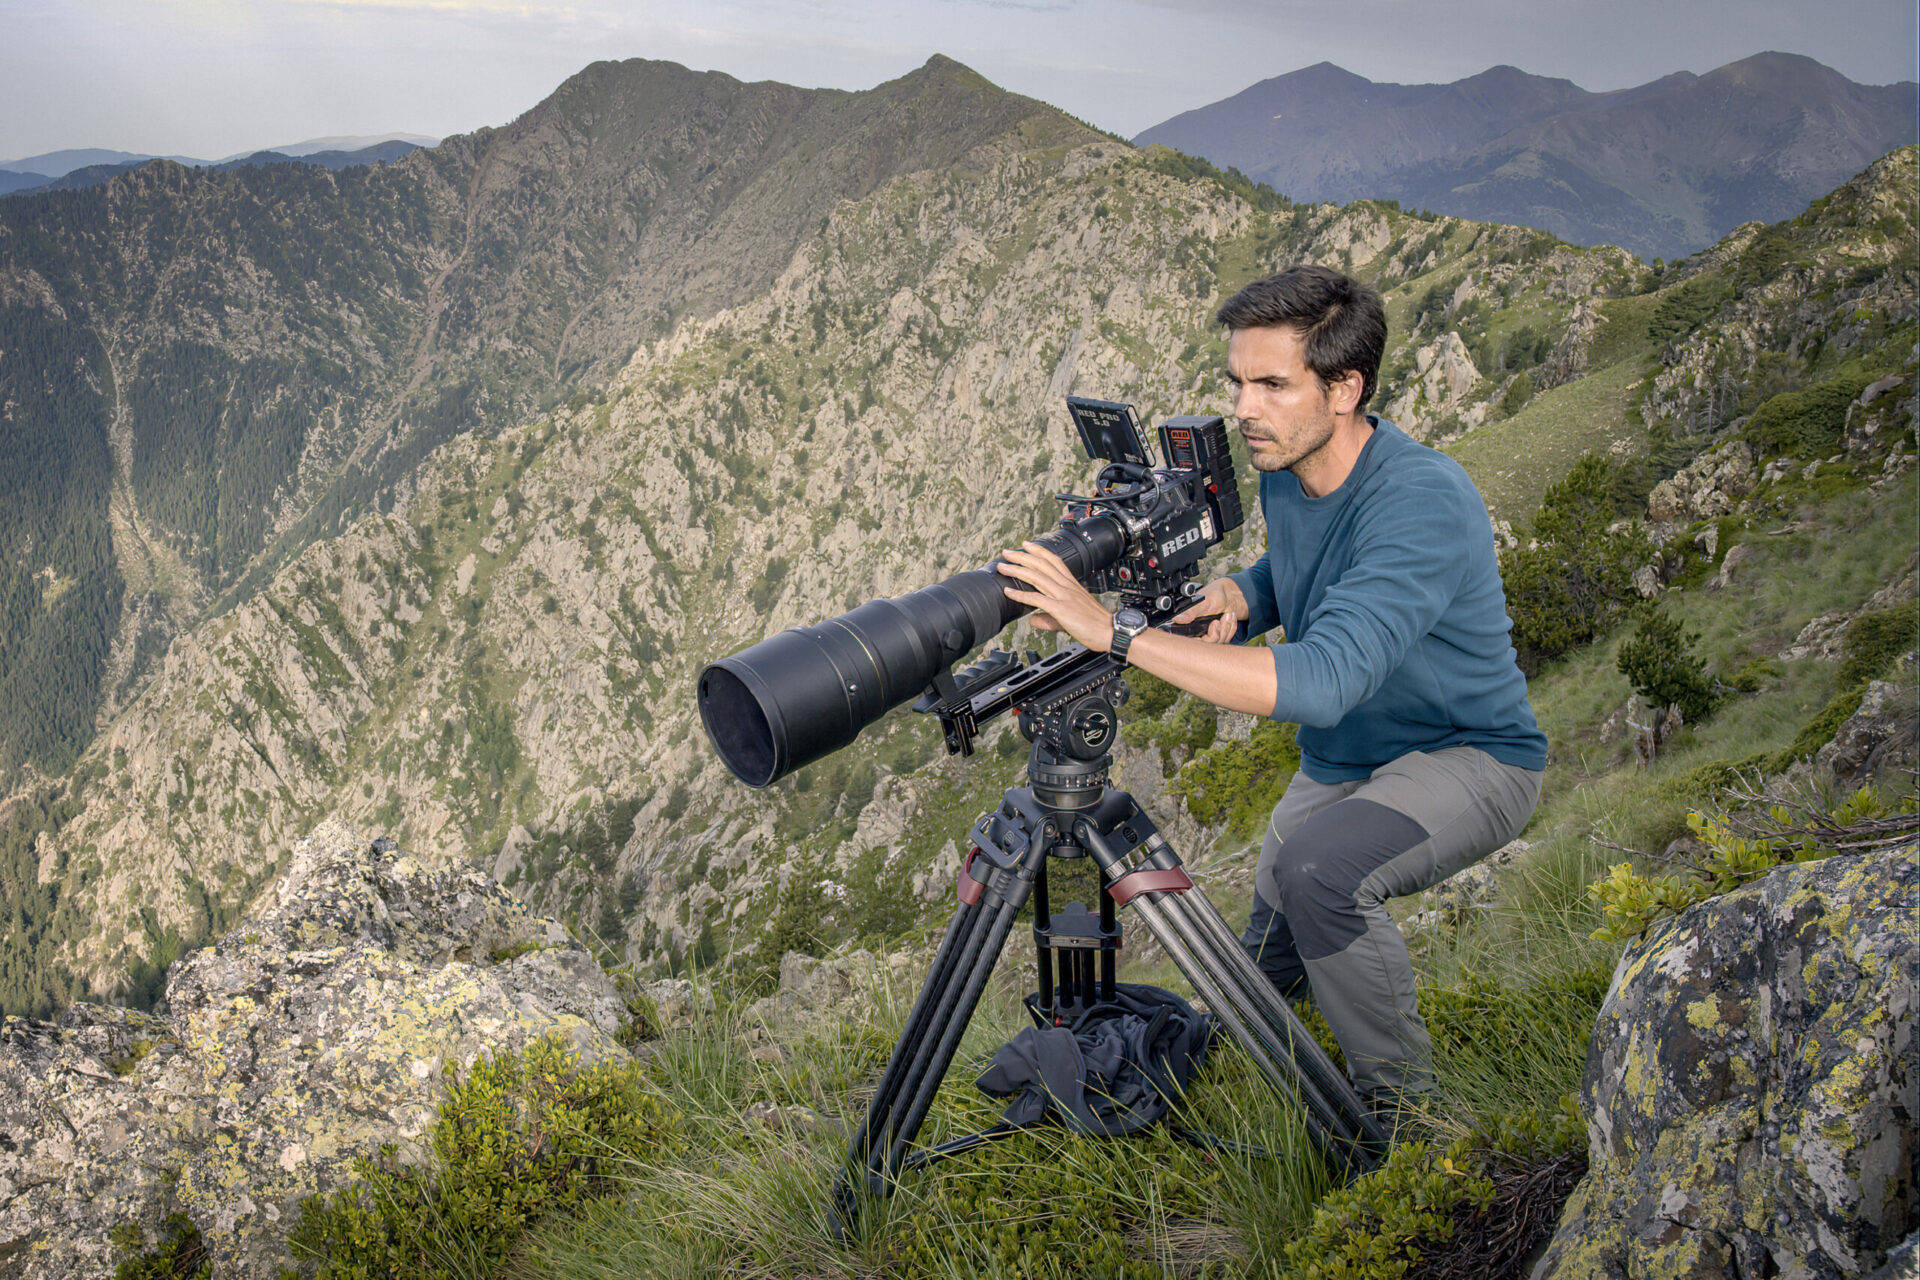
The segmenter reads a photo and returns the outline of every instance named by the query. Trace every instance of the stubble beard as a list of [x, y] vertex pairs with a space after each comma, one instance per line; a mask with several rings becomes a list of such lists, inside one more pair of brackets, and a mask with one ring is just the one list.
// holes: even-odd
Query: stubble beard
[[1251, 441], [1248, 442], [1249, 460], [1254, 469], [1260, 472], [1297, 471], [1302, 462], [1311, 463], [1332, 440], [1335, 424], [1330, 412], [1311, 424], [1311, 433], [1300, 449], [1289, 458], [1272, 435], [1262, 429], [1259, 435], [1266, 452], [1255, 452]]

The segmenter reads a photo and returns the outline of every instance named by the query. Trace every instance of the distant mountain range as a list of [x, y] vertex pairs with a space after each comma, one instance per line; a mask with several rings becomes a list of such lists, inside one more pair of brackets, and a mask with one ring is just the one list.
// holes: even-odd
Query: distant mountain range
[[1637, 87], [1601, 93], [1504, 65], [1450, 84], [1377, 83], [1326, 62], [1258, 83], [1231, 97], [1158, 124], [1136, 137], [1235, 168], [1297, 200], [1341, 202], [1358, 198], [1386, 198], [1472, 219], [1534, 226], [1579, 244], [1616, 243], [1647, 257], [1683, 255], [1705, 247], [1742, 222], [1786, 218], [1884, 153], [1916, 139], [1920, 89], [1914, 82], [1865, 87], [1805, 56], [1765, 52], [1702, 75], [1680, 72]]
[[227, 169], [242, 165], [298, 162], [336, 169], [362, 164], [392, 162], [410, 151], [434, 145], [438, 140], [421, 135], [395, 134], [363, 137], [326, 137], [234, 155], [215, 161], [179, 155], [160, 156], [95, 148], [63, 150], [0, 163], [0, 195], [93, 186], [157, 159], [165, 159], [191, 167]]

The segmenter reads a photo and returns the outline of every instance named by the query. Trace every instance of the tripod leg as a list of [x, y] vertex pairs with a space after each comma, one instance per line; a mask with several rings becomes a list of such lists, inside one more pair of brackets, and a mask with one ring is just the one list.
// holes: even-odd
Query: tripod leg
[[857, 1186], [864, 1181], [864, 1172], [891, 1144], [891, 1115], [902, 1088], [909, 1083], [917, 1057], [942, 999], [954, 978], [956, 963], [986, 920], [976, 903], [963, 902], [952, 918], [871, 1101], [867, 1115], [849, 1143], [844, 1167], [834, 1186], [828, 1215], [830, 1229], [843, 1240], [853, 1221]]
[[1004, 897], [993, 917], [984, 942], [965, 969], [964, 983], [942, 1024], [940, 1036], [920, 1072], [905, 1115], [895, 1131], [884, 1169], [877, 1168], [871, 1159], [868, 1164], [870, 1174], [881, 1173], [889, 1180], [896, 1176], [938, 1090], [1010, 931], [1026, 894]]
[[1370, 1146], [1376, 1146], [1382, 1155], [1390, 1141], [1346, 1078], [1323, 1051], [1264, 973], [1260, 971], [1198, 884], [1188, 894], [1180, 895], [1180, 908], [1197, 922], [1210, 941], [1212, 950], [1235, 979], [1237, 985], [1253, 996], [1271, 1022], [1284, 1029], [1289, 1040], [1302, 1046], [1293, 1058], [1324, 1096], [1352, 1119], [1351, 1128]]
[[1350, 1085], [1265, 976], [1251, 962], [1237, 938], [1233, 938], [1216, 911], [1197, 887], [1182, 894], [1167, 894], [1160, 906], [1174, 928], [1183, 930], [1205, 963], [1210, 966], [1245, 1018], [1289, 1067], [1303, 1100], [1332, 1134], [1338, 1136], [1341, 1159], [1352, 1166], [1371, 1167], [1387, 1150], [1388, 1140]]
[[1323, 1101], [1303, 1085], [1296, 1072], [1288, 1069], [1292, 1062], [1282, 1042], [1256, 1017], [1249, 1016], [1244, 999], [1237, 999], [1210, 958], [1204, 958], [1189, 945], [1190, 934], [1173, 923], [1156, 894], [1137, 897], [1132, 903], [1180, 970], [1265, 1076], [1283, 1093], [1298, 1094], [1305, 1107], [1307, 1123], [1321, 1149], [1333, 1152], [1346, 1146], [1351, 1139]]
[[1126, 894], [1185, 975], [1269, 1079], [1297, 1093], [1306, 1110], [1310, 1129], [1325, 1152], [1354, 1169], [1370, 1168], [1384, 1153], [1388, 1140], [1348, 1084], [1230, 934], [1212, 906], [1180, 867], [1178, 855], [1155, 833], [1139, 846], [1146, 858], [1131, 867], [1091, 823], [1082, 822], [1075, 829], [1080, 842], [1090, 848], [1117, 895], [1125, 881], [1144, 871], [1139, 892]]

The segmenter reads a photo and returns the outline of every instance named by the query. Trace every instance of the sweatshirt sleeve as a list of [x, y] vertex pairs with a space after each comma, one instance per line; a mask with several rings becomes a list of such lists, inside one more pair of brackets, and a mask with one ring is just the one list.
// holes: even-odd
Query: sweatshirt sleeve
[[1355, 531], [1350, 567], [1336, 580], [1306, 620], [1303, 635], [1273, 649], [1278, 691], [1272, 718], [1315, 727], [1331, 727], [1374, 694], [1403, 661], [1411, 647], [1435, 626], [1465, 580], [1472, 539], [1489, 537], [1484, 507], [1443, 475], [1413, 477], [1397, 485], [1393, 500], [1379, 504]]
[[1235, 637], [1236, 642], [1241, 642], [1252, 636], [1264, 634], [1279, 623], [1279, 612], [1273, 589], [1271, 562], [1271, 549], [1246, 569], [1228, 576], [1239, 588], [1248, 605], [1250, 617], [1241, 626]]

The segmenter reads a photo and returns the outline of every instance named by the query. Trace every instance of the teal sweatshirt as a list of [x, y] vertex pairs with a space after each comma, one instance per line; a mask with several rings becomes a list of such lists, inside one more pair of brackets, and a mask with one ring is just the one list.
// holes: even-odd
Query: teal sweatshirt
[[1303, 770], [1315, 781], [1331, 783], [1359, 778], [1411, 751], [1473, 745], [1502, 762], [1534, 770], [1544, 769], [1547, 744], [1534, 719], [1513, 648], [1490, 522], [1483, 500], [1460, 465], [1383, 420], [1371, 417], [1374, 429], [1346, 481], [1330, 495], [1309, 497], [1289, 470], [1265, 473], [1259, 491], [1268, 537], [1268, 552], [1245, 571], [1233, 575], [1251, 610], [1241, 638], [1284, 626], [1286, 643], [1271, 646], [1279, 688], [1272, 718], [1297, 723]]

